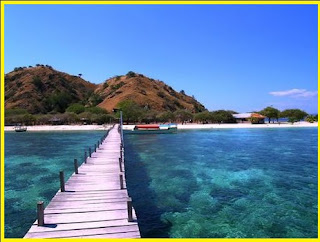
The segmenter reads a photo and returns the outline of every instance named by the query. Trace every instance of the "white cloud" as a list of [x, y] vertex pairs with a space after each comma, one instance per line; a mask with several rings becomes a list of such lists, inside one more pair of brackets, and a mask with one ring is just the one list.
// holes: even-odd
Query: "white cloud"
[[271, 92], [268, 94], [275, 96], [281, 96], [298, 97], [312, 97], [317, 95], [319, 93], [316, 91], [308, 91], [305, 89], [292, 89], [288, 90], [282, 91], [277, 91]]
[[307, 91], [296, 95], [296, 97], [312, 97], [317, 95], [318, 93], [318, 91]]

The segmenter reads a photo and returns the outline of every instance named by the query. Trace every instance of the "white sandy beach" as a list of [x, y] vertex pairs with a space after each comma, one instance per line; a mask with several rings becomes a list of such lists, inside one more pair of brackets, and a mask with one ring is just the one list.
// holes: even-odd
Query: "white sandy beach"
[[[187, 124], [181, 125], [183, 124], [178, 124], [178, 129], [214, 129], [237, 128], [286, 128], [309, 127], [318, 127], [318, 122], [313, 123], [303, 122], [298, 122], [293, 124], [289, 123], [273, 124], [274, 123], [256, 124], [247, 123], [225, 124]], [[37, 126], [27, 126], [27, 131], [75, 131], [96, 130], [106, 130], [112, 126], [108, 125], [41, 125]], [[14, 126], [8, 126], [4, 127], [4, 131], [14, 131]], [[135, 125], [123, 125], [123, 129], [132, 129]]]
[[[76, 131], [95, 130], [107, 130], [112, 126], [108, 125], [37, 125], [35, 126], [25, 126], [27, 127], [27, 131]], [[14, 131], [15, 127], [13, 126], [5, 126], [4, 129], [6, 131]]]

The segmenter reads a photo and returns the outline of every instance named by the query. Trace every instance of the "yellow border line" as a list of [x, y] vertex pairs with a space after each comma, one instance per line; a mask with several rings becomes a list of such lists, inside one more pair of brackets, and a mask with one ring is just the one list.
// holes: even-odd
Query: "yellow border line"
[[5, 225], [4, 216], [4, 188], [5, 190], [4, 181], [4, 99], [5, 92], [4, 89], [4, 5], [1, 1], [1, 89], [0, 87], [1, 93], [1, 123], [1, 154], [1, 159], [0, 157], [1, 163], [1, 169], [0, 167], [1, 173], [1, 240], [5, 239], [4, 238], [4, 230], [5, 228], [4, 223]]
[[[319, 188], [320, 179], [319, 178], [320, 174], [319, 161], [320, 154], [319, 149], [319, 120], [318, 123], [318, 240], [319, 238], [320, 228], [319, 224], [320, 220], [320, 212], [319, 203], [320, 199]], [[320, 65], [319, 61], [320, 51], [320, 46], [319, 42], [320, 38], [319, 28], [320, 24], [320, 16], [319, 18], [320, 10], [320, 6], [318, 3], [318, 51], [317, 55], [318, 54], [317, 58], [318, 62], [318, 73], [317, 71], [318, 77], [318, 90], [319, 88], [319, 71]], [[318, 115], [319, 113], [319, 94], [318, 96]]]
[[[319, 41], [320, 37], [319, 31], [320, 21], [319, 15], [320, 11], [320, 1], [2, 1], [1, 4], [1, 237], [1, 241], [9, 241], [13, 242], [17, 241], [21, 241], [21, 239], [16, 239], [4, 238], [4, 222], [5, 224], [4, 216], [4, 94], [5, 96], [4, 87], [4, 9], [5, 5], [15, 5], [50, 4], [58, 4], [62, 5], [71, 4], [80, 4], [84, 5], [87, 4], [94, 5], [101, 4], [99, 5], [112, 4], [118, 5], [135, 4], [144, 4], [149, 5], [153, 4], [172, 5], [174, 4], [179, 5], [217, 5], [221, 4], [228, 5], [235, 5], [233, 4], [242, 5], [277, 5], [281, 4], [286, 5], [295, 5], [299, 4], [308, 5], [312, 4], [314, 5], [318, 5], [318, 87], [319, 85], [319, 71], [320, 65], [319, 61], [320, 49]], [[320, 217], [319, 212], [320, 210], [318, 206], [318, 238], [314, 239], [294, 239], [301, 241], [319, 240], [319, 231], [320, 233], [319, 225]], [[318, 165], [318, 205], [320, 199], [319, 188], [320, 179], [319, 181], [320, 170]], [[282, 238], [278, 239], [272, 239], [272, 241], [284, 241], [293, 240], [290, 238]], [[251, 239], [242, 239], [240, 240], [262, 241], [269, 239]], [[159, 241], [164, 239], [142, 239], [145, 241]], [[225, 239], [196, 239], [199, 240], [227, 240]], [[229, 241], [239, 242], [239, 239], [226, 239]], [[97, 239], [80, 239], [84, 241], [94, 241]], [[59, 241], [61, 239], [49, 239], [53, 242]], [[101, 239], [104, 240], [112, 241], [120, 239]], [[318, 164], [320, 156], [319, 147], [318, 148]], [[318, 147], [319, 145], [319, 127], [318, 125]], [[318, 114], [319, 112], [319, 96], [318, 98]], [[79, 239], [68, 239], [72, 241], [76, 241]], [[191, 239], [178, 239], [181, 240], [193, 240]], [[35, 239], [37, 240], [45, 240], [43, 239]], [[28, 239], [33, 241], [34, 239]]]
[[133, 4], [137, 5], [138, 4], [144, 4], [148, 5], [153, 4], [158, 4], [171, 5], [175, 4], [180, 5], [209, 5], [214, 4], [214, 5], [218, 4], [231, 5], [237, 4], [242, 5], [246, 4], [253, 5], [276, 4], [274, 5], [283, 4], [287, 5], [304, 4], [312, 4], [317, 5], [320, 1], [120, 1], [83, 1], [78, 1], [2, 1], [3, 4], [60, 4], [88, 4], [93, 5], [101, 4], [99, 5], [111, 4], [122, 5]]

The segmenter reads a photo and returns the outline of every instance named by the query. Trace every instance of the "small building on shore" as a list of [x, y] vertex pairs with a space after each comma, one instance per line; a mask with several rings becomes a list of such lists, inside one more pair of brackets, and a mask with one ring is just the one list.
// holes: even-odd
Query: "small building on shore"
[[61, 125], [62, 124], [62, 120], [59, 118], [55, 116], [48, 121], [53, 125]]
[[246, 123], [250, 122], [254, 124], [263, 124], [266, 117], [265, 116], [258, 113], [241, 113], [237, 114], [233, 114], [233, 117], [236, 119], [237, 123]]

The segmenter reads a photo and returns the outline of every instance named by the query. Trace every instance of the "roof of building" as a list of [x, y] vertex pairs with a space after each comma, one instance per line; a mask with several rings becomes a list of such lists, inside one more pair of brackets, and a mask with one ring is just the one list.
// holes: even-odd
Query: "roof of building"
[[265, 116], [258, 113], [253, 113], [252, 112], [251, 117], [262, 119], [267, 118]]
[[235, 118], [240, 118], [238, 119], [243, 118], [250, 118], [251, 117], [251, 113], [241, 113], [237, 114], [233, 114], [234, 119]]
[[240, 113], [238, 114], [233, 114], [233, 117], [237, 119], [240, 119], [251, 118], [251, 117], [264, 119], [266, 117], [262, 115], [257, 113]]

